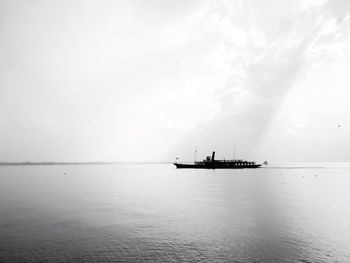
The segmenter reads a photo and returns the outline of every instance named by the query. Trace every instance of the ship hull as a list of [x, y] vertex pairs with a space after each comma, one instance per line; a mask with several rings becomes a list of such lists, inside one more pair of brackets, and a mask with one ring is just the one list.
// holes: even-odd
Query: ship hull
[[179, 169], [187, 169], [185, 168], [194, 169], [237, 169], [254, 168], [258, 168], [262, 165], [260, 164], [255, 164], [229, 163], [200, 163], [194, 164], [178, 163], [174, 163], [175, 167]]

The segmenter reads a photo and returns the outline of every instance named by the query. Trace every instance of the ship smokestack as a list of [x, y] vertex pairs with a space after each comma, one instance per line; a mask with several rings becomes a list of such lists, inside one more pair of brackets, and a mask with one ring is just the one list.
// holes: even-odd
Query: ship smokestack
[[215, 151], [213, 151], [212, 154], [212, 162], [214, 162], [215, 158]]

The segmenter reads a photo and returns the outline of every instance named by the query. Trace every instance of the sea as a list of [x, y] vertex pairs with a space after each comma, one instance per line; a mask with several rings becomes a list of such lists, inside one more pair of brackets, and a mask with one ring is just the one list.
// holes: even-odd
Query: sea
[[130, 164], [32, 165], [0, 166], [0, 262], [196, 262], [311, 262], [327, 262], [350, 263], [350, 163], [324, 163], [319, 164], [273, 164], [257, 169], [221, 170], [177, 169], [171, 164]]

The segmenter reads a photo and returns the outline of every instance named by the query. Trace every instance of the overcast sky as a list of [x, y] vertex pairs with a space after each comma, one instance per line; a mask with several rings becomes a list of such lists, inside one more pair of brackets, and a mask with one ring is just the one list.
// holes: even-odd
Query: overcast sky
[[232, 157], [235, 143], [238, 157], [259, 161], [286, 162], [350, 161], [350, 0], [250, 0], [242, 1], [156, 0], [94, 1], [0, 0], [0, 161], [170, 161], [178, 157], [183, 160], [192, 160], [194, 147], [198, 145], [198, 157], [202, 158], [215, 149], [218, 157]]

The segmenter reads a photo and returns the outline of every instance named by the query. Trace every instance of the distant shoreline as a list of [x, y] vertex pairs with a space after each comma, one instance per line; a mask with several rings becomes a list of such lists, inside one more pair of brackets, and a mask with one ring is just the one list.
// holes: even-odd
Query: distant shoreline
[[28, 165], [26, 166], [37, 165], [110, 165], [129, 164], [171, 164], [171, 162], [0, 162], [0, 166], [23, 166]]

